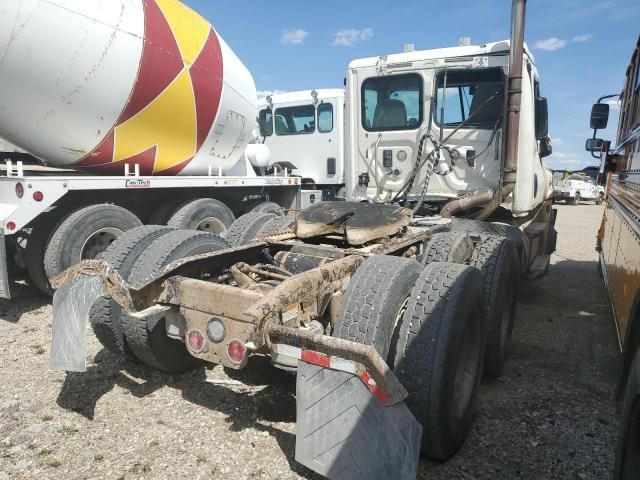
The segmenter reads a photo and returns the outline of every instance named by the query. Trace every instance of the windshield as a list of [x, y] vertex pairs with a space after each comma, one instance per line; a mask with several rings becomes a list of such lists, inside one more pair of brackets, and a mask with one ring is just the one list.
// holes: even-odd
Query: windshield
[[316, 114], [316, 110], [314, 105], [304, 105], [302, 106], [279, 108], [275, 110], [275, 129], [276, 135], [286, 135], [309, 134], [315, 132]]
[[416, 74], [407, 74], [382, 77], [369, 78], [362, 84], [362, 124], [364, 129], [370, 131], [408, 130], [418, 128], [422, 121], [423, 114], [422, 97], [422, 78]]
[[[437, 77], [437, 87], [433, 113], [436, 125], [442, 124], [446, 127], [456, 127], [468, 120], [468, 127], [493, 129], [501, 118], [504, 102], [504, 76], [502, 70], [497, 68], [477, 70], [453, 70], [439, 73]], [[441, 112], [444, 97], [444, 122], [442, 122], [442, 110]]]

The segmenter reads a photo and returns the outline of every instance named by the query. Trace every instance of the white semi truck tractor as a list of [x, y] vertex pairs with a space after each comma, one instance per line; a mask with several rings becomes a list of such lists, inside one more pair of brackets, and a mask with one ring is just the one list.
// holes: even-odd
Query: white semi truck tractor
[[163, 224], [221, 234], [240, 215], [254, 208], [265, 210], [297, 207], [300, 179], [291, 177], [285, 169], [259, 174], [269, 163], [268, 149], [262, 144], [248, 145], [257, 119], [255, 82], [248, 70], [208, 22], [177, 0], [121, 0], [104, 2], [73, 0], [3, 0], [0, 9], [0, 136], [30, 153], [47, 167], [17, 164], [13, 151], [0, 157], [7, 160], [0, 182], [0, 296], [9, 298], [8, 269], [27, 270], [33, 284], [51, 294], [50, 279], [81, 259], [97, 258], [120, 234], [143, 224]]
[[312, 90], [279, 93], [267, 96], [258, 101], [259, 116], [258, 120], [263, 143], [270, 148], [272, 162], [293, 169], [296, 175], [301, 176], [303, 195], [308, 196], [320, 197], [324, 200], [333, 200], [345, 197], [345, 164], [344, 160], [345, 118], [345, 89], [316, 89]]
[[[51, 368], [68, 371], [86, 371], [85, 339], [88, 320], [101, 343], [112, 352], [169, 372], [184, 372], [206, 362], [234, 369], [252, 368], [251, 355], [268, 355], [275, 367], [296, 373], [296, 461], [333, 480], [368, 479], [416, 479], [419, 455], [443, 461], [457, 453], [471, 430], [482, 378], [499, 375], [508, 357], [521, 273], [544, 274], [555, 242], [551, 176], [542, 159], [550, 152], [547, 128], [547, 110], [533, 57], [524, 46], [525, 0], [514, 0], [510, 41], [380, 56], [351, 62], [346, 77], [345, 180], [346, 202], [321, 202], [291, 216], [276, 217], [271, 213], [252, 212], [237, 219], [228, 229], [224, 240], [213, 235], [204, 247], [202, 233], [145, 226], [123, 234], [98, 260], [84, 260], [55, 279]], [[319, 125], [318, 106], [285, 112], [280, 131], [303, 138]]]

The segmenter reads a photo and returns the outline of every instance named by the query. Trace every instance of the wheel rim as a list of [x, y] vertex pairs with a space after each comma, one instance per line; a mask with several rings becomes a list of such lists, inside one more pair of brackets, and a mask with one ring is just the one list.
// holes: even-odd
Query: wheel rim
[[453, 402], [455, 418], [459, 419], [463, 417], [470, 402], [475, 386], [479, 368], [480, 350], [480, 337], [478, 329], [480, 324], [478, 320], [478, 312], [474, 310], [469, 315], [464, 329], [461, 353], [458, 361], [454, 384], [454, 391]]
[[218, 235], [226, 231], [226, 227], [224, 223], [220, 219], [213, 217], [207, 217], [200, 222], [196, 227], [195, 230], [206, 232]]
[[99, 229], [88, 237], [83, 244], [80, 254], [80, 260], [89, 260], [96, 259], [100, 254], [104, 253], [111, 244], [125, 232], [115, 227], [106, 227], [108, 228]]

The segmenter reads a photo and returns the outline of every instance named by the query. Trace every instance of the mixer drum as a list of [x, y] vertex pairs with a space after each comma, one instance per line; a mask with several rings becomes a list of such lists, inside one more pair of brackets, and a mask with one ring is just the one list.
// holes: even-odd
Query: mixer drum
[[251, 74], [209, 23], [178, 0], [1, 0], [0, 10], [0, 136], [23, 148], [50, 166], [85, 169], [98, 174], [122, 175], [125, 164], [138, 164], [144, 175], [206, 174], [210, 166], [227, 172], [241, 159], [256, 119], [256, 88]]

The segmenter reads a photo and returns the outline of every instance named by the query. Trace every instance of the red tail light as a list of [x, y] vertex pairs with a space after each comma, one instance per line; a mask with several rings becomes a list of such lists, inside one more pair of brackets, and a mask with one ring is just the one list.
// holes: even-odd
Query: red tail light
[[33, 193], [33, 198], [36, 202], [40, 202], [44, 199], [44, 195], [42, 192], [38, 191], [37, 191]]
[[189, 348], [195, 353], [199, 353], [203, 351], [205, 347], [205, 340], [202, 334], [197, 330], [191, 330], [187, 332], [186, 338]]
[[22, 198], [24, 194], [24, 187], [22, 183], [17, 183], [15, 187], [15, 192], [18, 198]]
[[228, 343], [227, 354], [230, 360], [235, 363], [242, 363], [245, 357], [246, 351], [243, 345], [239, 341], [235, 340]]
[[9, 221], [6, 225], [7, 230], [12, 231], [16, 229], [16, 225], [15, 222]]

